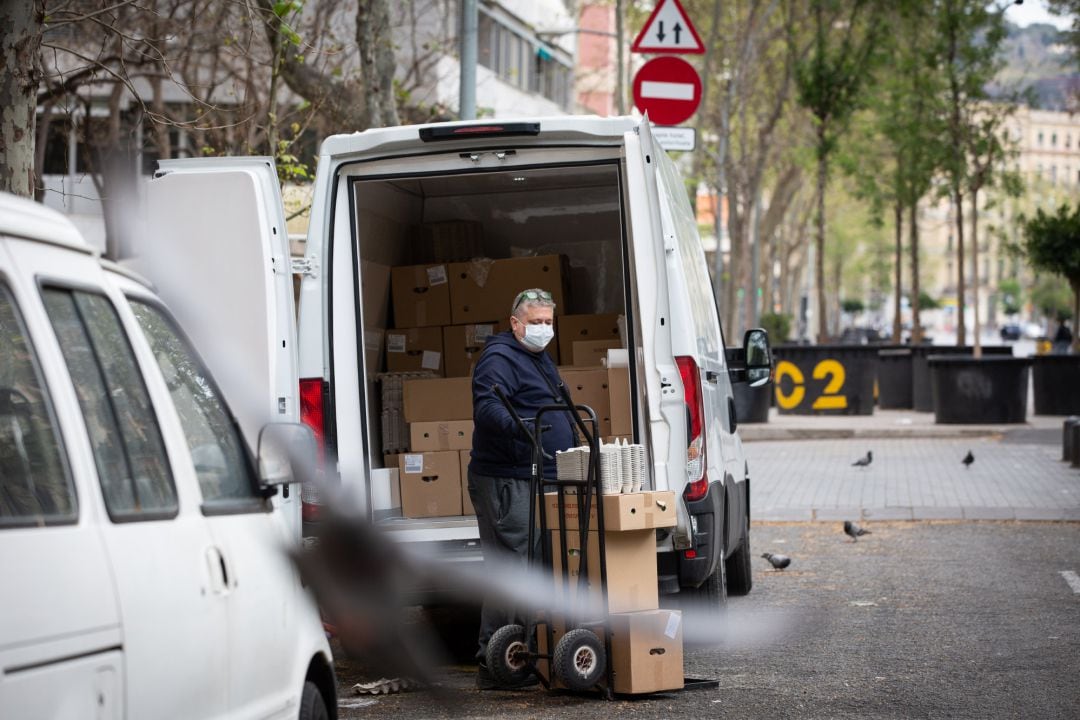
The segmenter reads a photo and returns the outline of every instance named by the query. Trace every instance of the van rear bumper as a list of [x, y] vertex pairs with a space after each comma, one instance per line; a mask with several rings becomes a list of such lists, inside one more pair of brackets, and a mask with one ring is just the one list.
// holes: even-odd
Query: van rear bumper
[[687, 550], [676, 552], [678, 566], [677, 570], [680, 587], [698, 587], [716, 570], [723, 553], [724, 485], [720, 482], [711, 482], [705, 497], [697, 501], [687, 502], [687, 510], [696, 526], [692, 540], [693, 557], [687, 557]]

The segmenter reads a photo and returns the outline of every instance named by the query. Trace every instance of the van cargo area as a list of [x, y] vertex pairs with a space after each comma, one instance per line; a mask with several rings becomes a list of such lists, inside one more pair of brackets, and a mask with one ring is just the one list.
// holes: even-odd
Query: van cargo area
[[375, 518], [390, 526], [474, 524], [466, 477], [472, 433], [471, 371], [488, 335], [509, 329], [510, 307], [519, 291], [536, 287], [551, 292], [556, 303], [556, 338], [548, 348], [575, 400], [595, 407], [604, 439], [634, 439], [630, 385], [634, 374], [632, 353], [618, 350], [634, 346], [632, 318], [626, 317], [630, 288], [619, 161], [614, 159], [580, 164], [489, 169], [422, 175], [349, 175], [356, 257], [361, 272], [360, 294], [372, 511]]

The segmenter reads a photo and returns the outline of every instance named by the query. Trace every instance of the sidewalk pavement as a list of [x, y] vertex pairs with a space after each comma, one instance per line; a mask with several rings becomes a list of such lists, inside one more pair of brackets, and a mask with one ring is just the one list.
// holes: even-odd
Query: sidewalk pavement
[[[810, 416], [778, 415], [773, 409], [768, 424], [743, 424], [739, 429], [750, 466], [752, 518], [758, 521], [927, 520], [1019, 520], [1080, 521], [1080, 470], [1060, 460], [1063, 417], [1030, 416], [1024, 425], [934, 425], [933, 414], [908, 411], [877, 411], [871, 416]], [[852, 467], [853, 461], [873, 451], [873, 463], [867, 468]], [[969, 449], [976, 460], [968, 469], [960, 462]]]

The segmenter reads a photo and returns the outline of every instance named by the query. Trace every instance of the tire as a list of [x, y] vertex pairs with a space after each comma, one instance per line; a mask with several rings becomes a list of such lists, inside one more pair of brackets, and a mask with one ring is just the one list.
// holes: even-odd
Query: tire
[[579, 628], [567, 632], [556, 645], [552, 665], [555, 674], [569, 690], [584, 691], [595, 686], [606, 671], [606, 655], [604, 646], [597, 635], [590, 630]]
[[486, 651], [486, 664], [493, 678], [501, 685], [518, 685], [532, 674], [533, 668], [529, 658], [520, 654], [528, 651], [524, 627], [516, 624], [503, 626], [494, 632], [489, 640]]
[[682, 587], [680, 593], [683, 609], [693, 609], [696, 613], [720, 612], [725, 608], [727, 599], [726, 582], [726, 562], [722, 560], [717, 563], [717, 569], [698, 587]]
[[310, 681], [306, 681], [303, 688], [299, 711], [299, 720], [330, 720], [330, 716], [321, 693], [315, 683]]
[[725, 562], [727, 594], [733, 596], [745, 596], [751, 591], [753, 582], [749, 536], [749, 531], [747, 527], [743, 532], [738, 548]]

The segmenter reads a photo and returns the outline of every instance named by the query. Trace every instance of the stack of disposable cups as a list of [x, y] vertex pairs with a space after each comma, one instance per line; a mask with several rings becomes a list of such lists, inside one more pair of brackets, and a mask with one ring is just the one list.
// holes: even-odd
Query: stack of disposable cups
[[630, 474], [632, 486], [632, 492], [640, 492], [643, 486], [644, 472], [644, 446], [640, 444], [632, 444], [630, 447]]
[[617, 445], [601, 444], [600, 448], [601, 484], [603, 494], [618, 494], [621, 489], [621, 469]]
[[580, 448], [572, 448], [567, 451], [556, 451], [556, 474], [558, 480], [565, 481], [580, 481], [581, 459], [581, 455]]
[[632, 492], [631, 446], [627, 444], [626, 439], [622, 439], [618, 447], [621, 481], [620, 485], [622, 493], [628, 493]]

